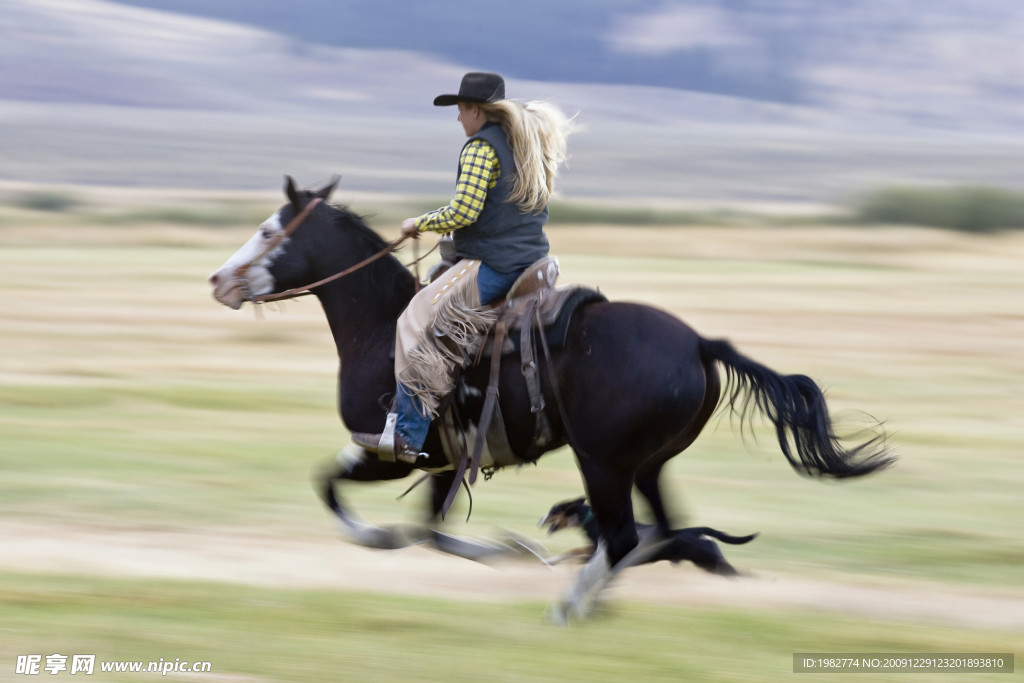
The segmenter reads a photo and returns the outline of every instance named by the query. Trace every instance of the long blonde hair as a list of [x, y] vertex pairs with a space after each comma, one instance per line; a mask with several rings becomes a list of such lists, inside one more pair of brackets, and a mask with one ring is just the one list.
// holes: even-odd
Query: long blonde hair
[[506, 99], [479, 105], [488, 119], [501, 125], [508, 139], [516, 164], [510, 200], [518, 205], [523, 212], [536, 213], [543, 210], [554, 191], [554, 182], [560, 167], [566, 160], [568, 137], [576, 128], [575, 117], [569, 118], [555, 105], [542, 101], [521, 102]]

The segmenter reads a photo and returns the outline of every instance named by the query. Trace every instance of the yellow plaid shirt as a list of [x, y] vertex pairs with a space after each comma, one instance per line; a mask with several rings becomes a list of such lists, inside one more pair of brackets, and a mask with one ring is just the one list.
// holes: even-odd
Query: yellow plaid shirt
[[416, 226], [419, 231], [447, 232], [473, 224], [479, 217], [489, 190], [494, 188], [500, 175], [500, 163], [493, 147], [486, 140], [476, 139], [465, 146], [460, 157], [460, 174], [456, 185], [455, 196], [448, 205], [422, 215], [416, 219]]

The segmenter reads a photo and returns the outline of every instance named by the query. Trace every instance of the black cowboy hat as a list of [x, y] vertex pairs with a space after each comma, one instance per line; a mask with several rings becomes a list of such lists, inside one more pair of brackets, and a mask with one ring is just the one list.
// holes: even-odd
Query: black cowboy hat
[[482, 72], [471, 72], [465, 74], [461, 82], [458, 95], [452, 94], [440, 95], [434, 99], [434, 106], [448, 106], [463, 102], [479, 103], [494, 102], [505, 98], [505, 86], [503, 78], [499, 74]]

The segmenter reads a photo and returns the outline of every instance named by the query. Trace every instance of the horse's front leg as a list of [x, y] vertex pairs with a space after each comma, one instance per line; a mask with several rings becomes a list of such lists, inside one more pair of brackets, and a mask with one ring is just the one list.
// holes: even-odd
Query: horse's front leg
[[434, 548], [445, 553], [480, 562], [517, 557], [532, 557], [543, 560], [547, 553], [543, 548], [523, 537], [507, 532], [503, 538], [491, 539], [471, 539], [455, 536], [445, 532], [439, 528], [443, 520], [441, 514], [446, 499], [455, 483], [455, 472], [451, 470], [431, 475], [431, 488], [432, 514], [429, 523], [429, 541]]
[[510, 535], [507, 539], [480, 541], [457, 537], [440, 530], [442, 507], [455, 479], [453, 470], [430, 475], [431, 507], [425, 526], [381, 527], [365, 522], [340, 497], [338, 489], [343, 481], [375, 482], [403, 478], [413, 471], [413, 465], [399, 462], [383, 462], [353, 444], [340, 451], [337, 457], [318, 468], [313, 477], [313, 486], [318, 495], [339, 521], [343, 533], [349, 541], [362, 546], [380, 549], [396, 549], [426, 542], [439, 551], [475, 561], [481, 561], [525, 555], [540, 557], [543, 551], [524, 539]]
[[400, 479], [409, 475], [413, 469], [410, 464], [399, 462], [383, 462], [367, 454], [361, 447], [349, 445], [338, 453], [336, 458], [324, 464], [315, 471], [313, 479], [314, 490], [340, 522], [342, 531], [351, 542], [367, 547], [383, 549], [396, 549], [417, 543], [420, 539], [412, 538], [395, 528], [378, 527], [362, 520], [344, 501], [338, 494], [338, 487], [342, 481], [370, 482]]
[[608, 465], [600, 458], [591, 453], [578, 459], [592, 509], [598, 523], [600, 537], [595, 552], [580, 571], [562, 603], [554, 606], [551, 615], [556, 622], [564, 624], [574, 618], [580, 619], [589, 616], [596, 604], [597, 597], [614, 577], [613, 567], [625, 557], [637, 546], [638, 538], [631, 501], [632, 477], [630, 473], [620, 471]]

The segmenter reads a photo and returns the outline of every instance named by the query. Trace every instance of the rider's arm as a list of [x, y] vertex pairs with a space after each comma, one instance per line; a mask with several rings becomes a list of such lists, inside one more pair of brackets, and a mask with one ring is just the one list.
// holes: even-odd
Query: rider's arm
[[478, 139], [472, 141], [465, 146], [460, 157], [460, 173], [456, 187], [455, 195], [450, 204], [423, 215], [415, 219], [416, 228], [421, 232], [426, 231], [446, 232], [470, 225], [476, 221], [483, 208], [488, 191], [495, 186], [500, 175], [500, 164], [493, 148], [488, 142]]

